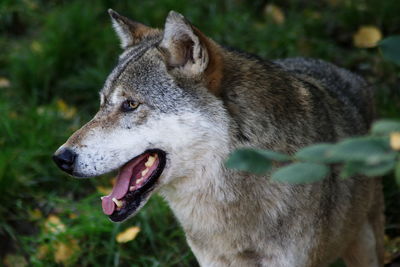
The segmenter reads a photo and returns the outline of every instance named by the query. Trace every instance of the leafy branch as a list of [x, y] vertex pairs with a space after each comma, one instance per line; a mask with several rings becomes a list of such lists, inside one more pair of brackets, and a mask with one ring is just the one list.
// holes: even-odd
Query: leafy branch
[[387, 174], [394, 170], [397, 183], [400, 185], [400, 121], [390, 120], [382, 120], [374, 123], [369, 134], [365, 136], [349, 138], [335, 144], [327, 143], [315, 144], [301, 149], [293, 155], [288, 155], [270, 150], [266, 150], [249, 148], [242, 148], [235, 151], [231, 154], [226, 163], [226, 167], [258, 174], [265, 174], [273, 169], [274, 162], [286, 165], [276, 169], [271, 176], [272, 180], [291, 183], [309, 183], [322, 180], [327, 176], [332, 166], [341, 166], [341, 170], [339, 176], [344, 179], [352, 176], [356, 174], [361, 174], [370, 177], [379, 176]]

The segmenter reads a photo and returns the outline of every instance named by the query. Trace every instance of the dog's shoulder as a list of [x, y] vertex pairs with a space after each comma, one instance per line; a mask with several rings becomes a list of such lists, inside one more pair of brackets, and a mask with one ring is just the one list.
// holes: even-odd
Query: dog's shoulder
[[272, 61], [287, 71], [292, 73], [301, 79], [312, 80], [318, 84], [339, 100], [356, 109], [364, 119], [367, 125], [371, 122], [374, 116], [373, 103], [373, 96], [372, 87], [362, 78], [356, 74], [333, 64], [319, 59], [309, 58], [297, 58], [291, 58]]

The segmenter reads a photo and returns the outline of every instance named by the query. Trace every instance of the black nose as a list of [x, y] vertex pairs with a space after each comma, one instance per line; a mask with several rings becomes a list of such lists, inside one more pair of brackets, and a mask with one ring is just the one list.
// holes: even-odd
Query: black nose
[[58, 153], [53, 155], [53, 159], [56, 164], [57, 164], [59, 168], [66, 172], [70, 174], [72, 174], [74, 168], [74, 164], [77, 154], [75, 153], [71, 150], [67, 148], [65, 148]]

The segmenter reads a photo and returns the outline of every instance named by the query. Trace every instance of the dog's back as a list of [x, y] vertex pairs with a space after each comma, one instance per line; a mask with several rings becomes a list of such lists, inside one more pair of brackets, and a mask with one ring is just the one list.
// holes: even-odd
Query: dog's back
[[367, 129], [374, 117], [373, 102], [373, 95], [372, 88], [359, 76], [347, 70], [322, 60], [307, 58], [289, 58], [287, 59], [273, 61], [286, 70], [291, 72], [297, 75], [309, 77], [316, 80], [319, 83], [335, 97], [341, 100], [344, 104], [343, 108], [349, 112], [349, 116], [363, 117], [364, 126], [365, 128], [363, 132]]

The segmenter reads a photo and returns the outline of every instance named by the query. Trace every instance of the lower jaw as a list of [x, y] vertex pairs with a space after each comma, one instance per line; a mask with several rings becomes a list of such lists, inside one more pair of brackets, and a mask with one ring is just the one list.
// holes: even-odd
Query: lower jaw
[[154, 178], [152, 178], [141, 187], [139, 189], [129, 192], [124, 196], [125, 206], [118, 210], [116, 210], [109, 216], [110, 220], [116, 222], [120, 222], [125, 220], [139, 211], [139, 210], [147, 201], [154, 190], [157, 186], [158, 181], [165, 167], [166, 161], [166, 153], [161, 150], [156, 149], [154, 150], [149, 150], [144, 153], [157, 153], [159, 158], [159, 163], [153, 175]]
[[108, 217], [114, 222], [119, 222], [123, 221], [137, 212], [141, 206], [142, 203], [144, 202], [151, 192], [146, 192], [142, 193], [138, 192], [136, 192], [141, 190], [140, 189], [131, 193], [130, 198], [133, 200], [127, 200], [127, 205], [121, 209], [120, 210], [116, 210]]

